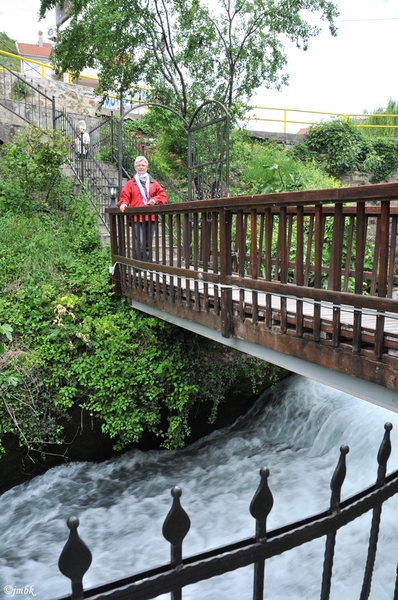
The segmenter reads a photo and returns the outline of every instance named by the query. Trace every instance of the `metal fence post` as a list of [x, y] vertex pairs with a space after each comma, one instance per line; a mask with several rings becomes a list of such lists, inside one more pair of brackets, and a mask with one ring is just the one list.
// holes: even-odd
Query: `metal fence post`
[[[173, 498], [173, 504], [164, 522], [162, 530], [164, 538], [171, 544], [171, 565], [175, 570], [182, 565], [182, 543], [190, 528], [190, 520], [187, 514], [180, 504], [180, 499], [182, 492], [180, 487], [176, 486], [171, 489], [171, 494]], [[171, 600], [181, 600], [182, 596], [182, 590], [180, 588], [171, 592]]]
[[83, 584], [82, 580], [84, 575], [91, 565], [92, 555], [89, 549], [79, 536], [77, 530], [80, 520], [76, 517], [70, 517], [67, 522], [70, 532], [69, 537], [60, 555], [58, 563], [59, 569], [63, 575], [70, 579], [72, 584], [72, 589], [71, 600], [83, 600], [84, 596]]
[[[266, 521], [268, 516], [272, 509], [273, 503], [273, 497], [268, 485], [269, 469], [263, 467], [260, 471], [260, 483], [250, 505], [250, 513], [256, 520], [256, 527], [255, 538], [257, 543], [266, 543]], [[265, 565], [265, 559], [254, 563], [253, 599], [254, 600], [263, 600]]]

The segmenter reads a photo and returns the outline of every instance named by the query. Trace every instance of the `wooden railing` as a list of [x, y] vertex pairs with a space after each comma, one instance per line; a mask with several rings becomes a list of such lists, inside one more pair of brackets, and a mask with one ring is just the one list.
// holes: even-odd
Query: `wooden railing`
[[[393, 294], [398, 285], [397, 256], [398, 183], [358, 187], [237, 197], [139, 209], [129, 209], [123, 214], [117, 209], [108, 209], [111, 221], [113, 275], [116, 293], [146, 304], [155, 305], [165, 311], [218, 330], [227, 338], [233, 336], [274, 348], [310, 361], [397, 389], [398, 343], [398, 303]], [[153, 243], [149, 244], [148, 257], [136, 254], [135, 227], [131, 227], [131, 219], [156, 214]]]

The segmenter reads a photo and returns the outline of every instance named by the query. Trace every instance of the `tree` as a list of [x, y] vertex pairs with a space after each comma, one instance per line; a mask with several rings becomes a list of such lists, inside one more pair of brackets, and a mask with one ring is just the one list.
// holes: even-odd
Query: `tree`
[[[99, 69], [99, 93], [126, 93], [132, 86], [143, 83], [152, 89], [151, 99], [173, 106], [185, 117], [190, 113], [190, 107], [207, 98], [219, 100], [230, 109], [235, 105], [244, 106], [260, 86], [279, 88], [288, 82], [288, 74], [281, 72], [287, 63], [284, 41], [293, 41], [297, 47], [307, 50], [310, 39], [320, 34], [321, 29], [306, 19], [314, 14], [328, 24], [331, 34], [336, 35], [334, 20], [339, 14], [335, 5], [329, 0], [218, 0], [218, 4], [197, 0], [148, 0], [144, 3], [134, 0], [71, 0], [70, 19], [68, 26], [59, 35], [59, 40], [52, 55], [55, 67], [60, 72], [70, 70], [76, 77], [86, 66]], [[41, 18], [51, 8], [62, 3], [55, 0], [41, 0]]]

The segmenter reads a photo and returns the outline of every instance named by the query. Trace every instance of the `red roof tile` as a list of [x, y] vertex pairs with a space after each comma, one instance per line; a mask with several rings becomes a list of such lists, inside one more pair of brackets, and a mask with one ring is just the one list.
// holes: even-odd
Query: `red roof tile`
[[33, 44], [19, 43], [18, 41], [17, 45], [19, 52], [21, 56], [33, 56], [39, 58], [48, 58], [51, 53], [53, 45], [49, 43], [43, 43], [42, 47], [38, 44]]

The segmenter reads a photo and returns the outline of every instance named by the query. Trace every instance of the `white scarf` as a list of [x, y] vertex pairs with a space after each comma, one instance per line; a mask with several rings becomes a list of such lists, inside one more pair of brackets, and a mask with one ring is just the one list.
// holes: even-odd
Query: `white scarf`
[[145, 177], [146, 179], [145, 190], [140, 180], [140, 175], [136, 173], [134, 178], [139, 188], [142, 198], [144, 205], [148, 205], [147, 204], [149, 200], [149, 177], [147, 174], [141, 175], [141, 177]]

